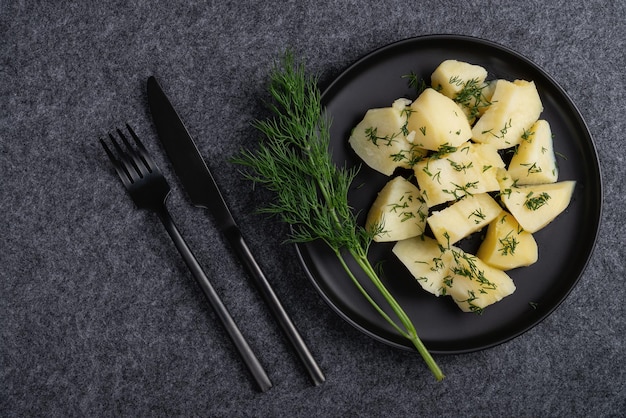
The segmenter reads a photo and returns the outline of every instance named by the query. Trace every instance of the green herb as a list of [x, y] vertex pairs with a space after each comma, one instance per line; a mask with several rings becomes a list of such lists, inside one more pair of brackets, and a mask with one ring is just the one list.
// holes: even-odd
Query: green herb
[[444, 268], [445, 267], [442, 257], [436, 257], [432, 259], [433, 262], [433, 266], [430, 270], [434, 272], [438, 271]]
[[437, 181], [438, 184], [441, 184], [441, 170], [438, 171], [438, 172], [433, 175], [432, 176], [433, 179]]
[[395, 162], [400, 162], [404, 161], [407, 166], [411, 168], [423, 159], [423, 155], [420, 151], [421, 148], [412, 143], [410, 149], [404, 149], [400, 150], [396, 153], [389, 154], [389, 157]]
[[457, 76], [450, 78], [449, 83], [459, 86], [463, 86], [462, 88], [453, 100], [458, 104], [467, 109], [468, 109], [468, 119], [472, 120], [480, 114], [481, 110], [491, 105], [491, 103], [486, 97], [483, 92], [484, 89], [487, 85], [483, 83], [479, 83], [478, 79], [472, 79], [465, 82]]
[[471, 161], [470, 160], [469, 164], [461, 163], [456, 162], [449, 158], [447, 158], [447, 160], [455, 171], [460, 172], [466, 173], [467, 169], [472, 168], [473, 166], [473, 162]]
[[400, 209], [400, 212], [401, 222], [404, 222], [408, 220], [416, 217], [415, 213], [408, 211], [404, 211], [401, 209], [407, 209], [409, 206], [409, 202], [413, 202], [413, 196], [407, 192], [399, 199], [399, 202], [390, 204], [390, 211], [397, 214]]
[[477, 218], [479, 218], [474, 220], [476, 225], [482, 223], [480, 222], [486, 219], [486, 215], [483, 213], [482, 208], [479, 208], [474, 211], [468, 216], [468, 219], [472, 217], [473, 216]]
[[[434, 180], [436, 180], [440, 185], [441, 183], [440, 177], [441, 173], [441, 169], [435, 173], [433, 174], [430, 170], [429, 165], [431, 161], [432, 160], [428, 159], [425, 166], [422, 169], [422, 171]], [[421, 191], [424, 193], [425, 191], [426, 190]]]
[[512, 127], [512, 119], [507, 120], [504, 125], [499, 131], [497, 134], [493, 132], [493, 128], [488, 130], [483, 131], [480, 133], [485, 134], [489, 134], [496, 138], [501, 139], [503, 139], [506, 135], [508, 131], [508, 129]]
[[534, 134], [534, 132], [529, 130], [524, 129], [521, 138], [529, 143], [532, 142], [532, 137]]
[[416, 95], [419, 96], [422, 92], [428, 88], [428, 85], [424, 79], [420, 77], [415, 73], [411, 72], [410, 74], [404, 75], [401, 77], [408, 79], [408, 84], [410, 88], [414, 88], [416, 91]]
[[566, 155], [563, 154], [559, 152], [555, 151], [555, 155], [560, 157], [564, 159], [564, 160], [568, 160], [567, 159]]
[[512, 124], [512, 120], [510, 118], [505, 124], [503, 128], [500, 131], [500, 138], [504, 138], [505, 137], [507, 133], [509, 128], [511, 128]]
[[454, 250], [453, 248], [452, 252], [455, 262], [454, 266], [450, 270], [457, 275], [466, 277], [471, 280], [476, 280], [483, 289], [495, 290], [497, 288], [496, 284], [489, 281], [485, 276], [483, 271], [479, 269], [476, 263], [477, 257], [460, 250]]
[[533, 192], [530, 192], [526, 197], [525, 203], [524, 204], [527, 209], [535, 211], [547, 203], [547, 201], [552, 197], [548, 193], [544, 192], [537, 196], [533, 196]]
[[401, 126], [401, 131], [405, 136], [409, 135], [408, 125], [409, 119], [414, 110], [409, 107], [405, 107], [401, 112], [401, 116], [402, 114], [405, 118], [405, 121], [402, 127]]
[[433, 159], [439, 159], [443, 156], [454, 152], [457, 151], [457, 147], [451, 146], [447, 143], [444, 143], [438, 147], [438, 150], [431, 154], [430, 158]]
[[454, 186], [455, 188], [451, 190], [446, 189], [442, 189], [443, 193], [451, 194], [456, 200], [464, 196], [474, 196], [470, 189], [477, 189], [479, 181], [474, 182], [469, 182], [464, 185], [460, 185], [452, 182], [450, 184]]
[[382, 141], [386, 146], [390, 146], [397, 141], [396, 139], [401, 133], [394, 133], [391, 135], [382, 136], [378, 136], [377, 127], [369, 127], [365, 129], [365, 134], [368, 140], [372, 142], [374, 145], [379, 146], [378, 141]]
[[[356, 174], [355, 170], [339, 167], [334, 163], [329, 149], [330, 139], [330, 121], [321, 104], [321, 94], [317, 86], [317, 79], [306, 75], [303, 65], [296, 63], [292, 54], [287, 53], [280, 64], [276, 65], [271, 74], [269, 90], [274, 102], [270, 107], [274, 118], [255, 122], [255, 126], [265, 137], [256, 151], [243, 150], [232, 161], [244, 167], [243, 175], [248, 179], [265, 187], [276, 194], [275, 200], [261, 211], [276, 216], [293, 227], [290, 241], [300, 243], [321, 240], [331, 249], [355, 286], [381, 316], [404, 337], [410, 340], [438, 381], [443, 379], [444, 375], [418, 336], [412, 321], [387, 289], [368, 259], [368, 250], [374, 236], [379, 233], [380, 227], [368, 230], [358, 224], [347, 197], [349, 188]], [[397, 319], [392, 318], [358, 280], [359, 269], [373, 283]], [[359, 268], [356, 272], [350, 265], [348, 258], [354, 259]]]
[[502, 247], [498, 249], [502, 254], [504, 256], [513, 255], [518, 244], [519, 243], [515, 237], [511, 235], [513, 231], [510, 231], [505, 237], [498, 239]]
[[536, 162], [533, 163], [521, 164], [521, 166], [528, 167], [527, 171], [527, 175], [533, 174], [534, 173], [538, 173], [542, 172], [542, 168], [539, 166], [538, 166]]
[[479, 314], [479, 315], [483, 313], [483, 309], [479, 307], [473, 303], [477, 298], [475, 295], [474, 291], [470, 290], [468, 290], [468, 299], [459, 301], [459, 303], [467, 302], [465, 303], [467, 303], [470, 310], [472, 312]]
[[448, 293], [448, 288], [451, 288], [453, 285], [453, 280], [454, 282], [453, 276], [447, 275], [442, 280], [442, 286], [438, 289], [441, 296], [446, 296]]
[[[484, 271], [480, 270], [476, 262], [477, 258], [460, 250], [453, 249], [452, 254], [454, 258], [454, 267], [451, 268], [451, 272], [455, 275], [467, 278], [468, 279], [477, 282], [480, 288], [478, 291], [482, 294], [486, 294], [488, 290], [495, 290], [498, 286], [494, 283], [489, 281], [484, 274]], [[468, 303], [469, 310], [480, 315], [484, 310], [473, 302], [478, 298], [474, 291], [468, 290], [468, 299], [459, 301]], [[452, 287], [453, 282], [453, 278], [446, 282], [447, 287]]]
[[[510, 188], [501, 189], [501, 191], [497, 193], [497, 195], [504, 199], [505, 198], [510, 198], [513, 191], [513, 188], [518, 188], [517, 184], [519, 179], [515, 179], [512, 184]], [[506, 181], [509, 177], [504, 177], [502, 180]]]

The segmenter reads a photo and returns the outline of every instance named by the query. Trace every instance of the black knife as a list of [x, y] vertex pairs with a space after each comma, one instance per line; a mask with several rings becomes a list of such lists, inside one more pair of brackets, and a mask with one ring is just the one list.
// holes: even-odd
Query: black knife
[[325, 377], [267, 279], [252, 254], [227, 206], [215, 181], [190, 134], [154, 76], [150, 76], [147, 83], [147, 92], [149, 105], [159, 138], [173, 166], [191, 201], [195, 206], [209, 209], [213, 215], [215, 223], [224, 235], [254, 281], [262, 296], [304, 365], [315, 385], [325, 382]]

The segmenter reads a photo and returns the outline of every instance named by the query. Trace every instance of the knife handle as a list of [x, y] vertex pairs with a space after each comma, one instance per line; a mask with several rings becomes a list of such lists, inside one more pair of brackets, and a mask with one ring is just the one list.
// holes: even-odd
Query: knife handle
[[224, 304], [215, 290], [189, 247], [183, 238], [165, 207], [158, 213], [161, 220], [166, 229], [181, 255], [208, 299], [211, 305], [237, 349], [243, 360], [253, 377], [260, 391], [264, 392], [268, 390], [272, 387], [272, 383], [263, 367], [250, 347]]
[[223, 232], [236, 254], [243, 263], [246, 269], [255, 282], [262, 296], [281, 328], [296, 351], [297, 355], [303, 363], [308, 373], [316, 386], [319, 385], [325, 381], [325, 377], [309, 350], [307, 346], [274, 291], [252, 254], [239, 229], [236, 225], [230, 225]]

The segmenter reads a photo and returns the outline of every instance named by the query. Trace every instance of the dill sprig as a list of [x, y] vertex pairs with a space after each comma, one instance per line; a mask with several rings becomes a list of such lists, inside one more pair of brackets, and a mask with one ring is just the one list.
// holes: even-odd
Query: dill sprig
[[[315, 77], [307, 76], [303, 65], [296, 63], [292, 54], [286, 53], [282, 61], [275, 66], [271, 73], [269, 91], [274, 102], [269, 105], [274, 117], [264, 120], [256, 120], [253, 125], [265, 136], [256, 150], [243, 150], [232, 161], [244, 167], [242, 174], [248, 179], [275, 193], [275, 199], [261, 211], [278, 217], [292, 227], [290, 241], [300, 243], [322, 240], [334, 253], [348, 276], [361, 293], [383, 318], [404, 337], [410, 340], [438, 381], [443, 379], [444, 375], [418, 336], [413, 323], [382, 282], [377, 272], [368, 259], [368, 250], [373, 238], [379, 231], [366, 229], [357, 223], [356, 217], [348, 201], [348, 192], [357, 170], [337, 166], [332, 160], [330, 149], [330, 121], [321, 103], [321, 95]], [[357, 273], [349, 267], [347, 256], [353, 259], [382, 296], [392, 310], [396, 320], [379, 305], [357, 279]]]

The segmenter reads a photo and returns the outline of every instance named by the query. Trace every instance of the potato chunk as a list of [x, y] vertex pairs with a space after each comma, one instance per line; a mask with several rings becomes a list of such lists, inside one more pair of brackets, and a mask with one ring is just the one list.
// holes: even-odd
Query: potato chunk
[[504, 271], [519, 267], [528, 266], [536, 262], [538, 258], [538, 246], [532, 234], [524, 230], [510, 213], [503, 211], [489, 224], [486, 235], [477, 253], [478, 257], [488, 264]]
[[431, 88], [426, 88], [410, 106], [407, 129], [416, 132], [413, 141], [415, 145], [428, 150], [437, 151], [443, 146], [457, 146], [469, 140], [472, 136], [471, 127], [466, 117], [457, 104], [451, 99]]
[[468, 81], [474, 80], [479, 84], [484, 82], [487, 76], [487, 72], [483, 67], [465, 62], [456, 60], [445, 60], [434, 71], [431, 76], [431, 83], [432, 87], [453, 100], [460, 93]]
[[412, 139], [415, 134], [408, 131], [406, 127], [408, 115], [407, 106], [410, 101], [403, 99], [398, 99], [389, 107], [372, 109], [368, 110], [363, 118], [352, 131], [349, 142], [355, 152], [369, 167], [386, 175], [391, 175], [397, 167], [411, 168], [415, 161], [427, 152], [411, 143], [407, 138]]
[[456, 60], [445, 60], [434, 71], [431, 76], [431, 83], [432, 87], [446, 96], [452, 99], [459, 105], [466, 115], [471, 123], [489, 106], [490, 102], [489, 98], [490, 94], [489, 84], [485, 82], [488, 73], [485, 68], [465, 62]]
[[480, 312], [486, 307], [513, 293], [516, 289], [513, 281], [504, 271], [490, 266], [475, 256], [465, 252], [461, 249], [453, 246], [449, 250], [453, 256], [453, 263], [450, 268], [451, 277], [443, 282], [446, 290], [463, 312]]
[[517, 185], [511, 176], [504, 170], [498, 170], [498, 180], [501, 188], [500, 193], [501, 200], [523, 229], [531, 233], [538, 231], [547, 225], [566, 209], [570, 202], [575, 186], [575, 181], [564, 181], [550, 184], [530, 185]]
[[508, 171], [512, 178], [516, 180], [518, 185], [531, 184], [555, 183], [558, 178], [558, 172], [553, 145], [552, 133], [549, 123], [545, 120], [538, 120], [523, 136], [523, 138], [509, 164]]
[[414, 172], [424, 198], [429, 208], [439, 204], [456, 200], [466, 195], [477, 194], [499, 190], [499, 185], [495, 177], [495, 173], [489, 168], [496, 164], [500, 164], [493, 155], [476, 150], [475, 145], [469, 142], [453, 148], [447, 153], [436, 153], [414, 165]]
[[404, 265], [421, 286], [424, 290], [437, 296], [444, 294], [444, 281], [450, 274], [449, 269], [450, 263], [453, 262], [452, 253], [448, 251], [435, 240], [427, 236], [422, 236], [408, 239], [397, 242], [393, 247], [392, 251]]
[[405, 178], [398, 176], [388, 182], [379, 193], [368, 213], [366, 224], [367, 230], [381, 230], [378, 234], [373, 237], [374, 241], [379, 242], [396, 241], [422, 235], [426, 226], [427, 208], [419, 189]]
[[475, 195], [467, 196], [444, 209], [440, 211], [435, 211], [428, 217], [427, 221], [436, 239], [441, 245], [448, 246], [453, 244], [488, 225], [494, 219], [501, 213], [501, 207], [487, 192]]
[[522, 136], [538, 119], [543, 109], [541, 101], [534, 82], [519, 80], [512, 82], [505, 80], [498, 80], [491, 101], [491, 105], [478, 120], [472, 129], [472, 139], [477, 142], [494, 144], [498, 149], [505, 149], [519, 144], [522, 140]]
[[495, 191], [499, 190], [499, 184], [496, 177], [498, 168], [505, 168], [506, 166], [496, 147], [490, 144], [471, 143], [471, 151], [474, 157], [474, 165], [482, 171], [481, 179], [484, 183], [485, 190], [491, 191]]

